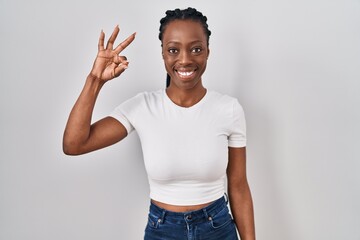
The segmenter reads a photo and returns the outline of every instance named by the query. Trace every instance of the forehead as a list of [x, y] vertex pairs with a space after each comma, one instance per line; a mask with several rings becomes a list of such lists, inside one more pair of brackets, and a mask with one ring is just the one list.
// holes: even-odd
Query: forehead
[[167, 25], [163, 34], [163, 43], [171, 42], [171, 41], [184, 43], [187, 42], [202, 41], [206, 42], [206, 35], [204, 31], [203, 27], [200, 22], [192, 20], [174, 20], [167, 24]]

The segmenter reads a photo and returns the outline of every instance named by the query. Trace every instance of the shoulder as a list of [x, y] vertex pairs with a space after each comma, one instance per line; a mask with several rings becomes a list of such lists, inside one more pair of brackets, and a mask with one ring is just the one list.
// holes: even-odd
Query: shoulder
[[208, 108], [212, 108], [211, 109], [210, 111], [214, 112], [220, 117], [224, 119], [232, 120], [240, 118], [244, 118], [244, 111], [242, 106], [239, 102], [238, 99], [232, 96], [214, 91], [209, 91], [208, 102]]
[[162, 97], [163, 93], [163, 90], [157, 90], [155, 91], [147, 91], [141, 92], [132, 97], [124, 102], [124, 104], [144, 104], [150, 102], [155, 102], [159, 101]]
[[160, 90], [150, 91], [146, 91], [138, 94], [137, 96], [141, 98], [145, 101], [157, 101], [163, 98], [163, 96], [164, 90], [162, 89], [158, 89]]
[[233, 97], [229, 95], [220, 93], [216, 91], [211, 90], [207, 93], [209, 94], [208, 98], [210, 103], [213, 104], [217, 105], [221, 107], [227, 107], [232, 108], [236, 106], [240, 107], [242, 108], [237, 98]]

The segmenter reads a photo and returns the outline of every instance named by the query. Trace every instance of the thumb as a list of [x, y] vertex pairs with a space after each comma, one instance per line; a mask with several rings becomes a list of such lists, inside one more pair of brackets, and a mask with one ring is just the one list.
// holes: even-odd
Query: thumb
[[121, 73], [123, 73], [128, 67], [129, 62], [125, 61], [127, 62], [123, 62], [120, 64], [115, 68], [114, 69], [114, 77], [117, 77], [121, 75]]

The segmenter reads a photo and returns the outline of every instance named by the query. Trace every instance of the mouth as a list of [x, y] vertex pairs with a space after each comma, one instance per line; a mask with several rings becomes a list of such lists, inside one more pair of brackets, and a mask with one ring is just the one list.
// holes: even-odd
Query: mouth
[[183, 79], [187, 79], [192, 78], [196, 70], [175, 70], [175, 71], [180, 78]]

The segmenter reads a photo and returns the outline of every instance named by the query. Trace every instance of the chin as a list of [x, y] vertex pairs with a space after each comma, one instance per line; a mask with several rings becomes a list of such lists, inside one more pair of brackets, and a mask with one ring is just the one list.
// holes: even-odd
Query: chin
[[187, 90], [192, 89], [196, 87], [200, 84], [201, 84], [201, 80], [191, 81], [177, 80], [172, 83], [177, 87], [177, 88]]

